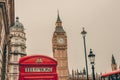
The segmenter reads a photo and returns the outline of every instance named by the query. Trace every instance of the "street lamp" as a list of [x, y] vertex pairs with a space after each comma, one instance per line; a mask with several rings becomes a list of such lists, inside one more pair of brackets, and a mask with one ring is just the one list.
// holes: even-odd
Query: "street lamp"
[[90, 50], [90, 54], [88, 55], [90, 62], [92, 66], [92, 70], [93, 80], [95, 80], [95, 76], [94, 69], [95, 57], [95, 53], [94, 55], [91, 48]]
[[88, 73], [88, 66], [87, 61], [86, 48], [86, 43], [85, 38], [87, 33], [84, 29], [83, 27], [83, 31], [81, 33], [83, 37], [84, 45], [85, 58], [86, 66], [86, 70], [87, 80], [89, 80]]

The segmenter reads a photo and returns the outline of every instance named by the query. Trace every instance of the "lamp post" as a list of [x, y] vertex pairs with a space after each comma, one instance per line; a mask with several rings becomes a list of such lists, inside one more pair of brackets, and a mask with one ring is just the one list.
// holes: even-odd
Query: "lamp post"
[[87, 61], [86, 48], [86, 43], [85, 38], [87, 33], [84, 29], [83, 27], [83, 31], [81, 33], [83, 37], [84, 47], [85, 58], [86, 68], [86, 72], [87, 80], [89, 80], [88, 73], [88, 66]]
[[90, 62], [92, 66], [92, 70], [93, 80], [95, 80], [95, 76], [94, 69], [95, 57], [95, 53], [94, 55], [91, 48], [90, 50], [90, 54], [88, 55]]

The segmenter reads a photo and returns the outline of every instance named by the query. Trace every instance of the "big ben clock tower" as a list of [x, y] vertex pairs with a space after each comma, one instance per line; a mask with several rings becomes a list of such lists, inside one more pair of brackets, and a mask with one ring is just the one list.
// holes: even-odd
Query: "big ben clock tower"
[[59, 16], [59, 12], [58, 14], [56, 23], [56, 27], [53, 35], [52, 42], [53, 53], [53, 57], [57, 60], [58, 63], [57, 68], [58, 77], [59, 79], [57, 80], [68, 80], [68, 64], [67, 49], [67, 37], [66, 33], [63, 28], [62, 26], [62, 22]]

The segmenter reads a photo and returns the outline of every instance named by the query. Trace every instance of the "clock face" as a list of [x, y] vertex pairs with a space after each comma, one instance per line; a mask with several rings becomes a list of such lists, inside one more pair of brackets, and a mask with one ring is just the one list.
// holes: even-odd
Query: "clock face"
[[59, 44], [63, 44], [64, 43], [64, 39], [62, 38], [58, 38], [58, 42]]

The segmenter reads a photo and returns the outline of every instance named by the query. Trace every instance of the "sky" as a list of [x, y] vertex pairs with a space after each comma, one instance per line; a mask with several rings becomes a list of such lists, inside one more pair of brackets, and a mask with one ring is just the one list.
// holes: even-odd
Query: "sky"
[[[26, 39], [27, 51], [27, 55], [31, 55], [38, 54], [42, 55], [53, 56], [52, 47], [52, 39], [53, 33], [55, 30], [55, 23], [57, 19], [57, 10], [59, 10], [60, 17], [62, 21], [63, 27], [67, 34], [68, 46], [67, 52], [68, 56], [69, 72], [71, 73], [72, 69], [82, 71], [85, 66], [85, 60], [83, 40], [81, 33], [83, 26], [87, 32], [86, 39], [87, 54], [88, 56], [89, 52], [91, 48], [96, 56], [95, 57], [95, 72], [99, 73], [103, 73], [111, 71], [111, 60], [112, 54], [113, 54], [116, 60], [118, 67], [120, 64], [120, 35], [119, 37], [120, 31], [120, 0], [15, 0], [15, 16], [19, 16], [20, 20], [19, 21], [24, 25], [27, 41]], [[89, 59], [88, 61], [88, 65], [89, 75], [91, 72], [91, 67]]]

